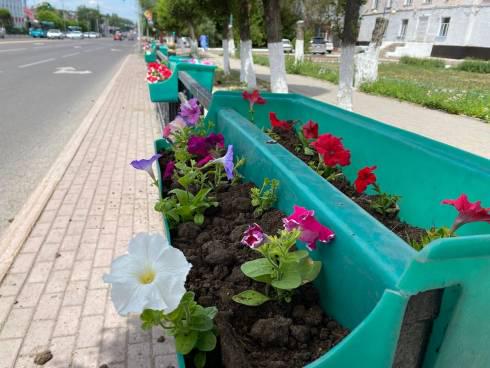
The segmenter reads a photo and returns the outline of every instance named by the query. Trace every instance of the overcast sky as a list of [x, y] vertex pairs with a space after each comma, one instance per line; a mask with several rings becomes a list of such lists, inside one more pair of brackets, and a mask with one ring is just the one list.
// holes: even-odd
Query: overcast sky
[[56, 8], [63, 8], [63, 3], [66, 10], [75, 10], [78, 6], [83, 5], [90, 7], [95, 7], [99, 6], [101, 13], [117, 13], [120, 17], [128, 18], [134, 21], [137, 19], [137, 0], [27, 0], [27, 5], [31, 6], [47, 1]]

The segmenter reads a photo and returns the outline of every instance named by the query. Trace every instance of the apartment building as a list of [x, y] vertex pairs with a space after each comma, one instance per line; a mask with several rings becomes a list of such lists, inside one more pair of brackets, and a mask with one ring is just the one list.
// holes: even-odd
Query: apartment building
[[389, 21], [382, 48], [389, 48], [388, 56], [401, 56], [405, 55], [422, 57], [433, 56], [458, 58], [471, 57], [490, 58], [490, 0], [368, 0], [361, 10], [361, 23], [359, 41], [364, 44], [370, 40], [376, 17], [386, 17]]

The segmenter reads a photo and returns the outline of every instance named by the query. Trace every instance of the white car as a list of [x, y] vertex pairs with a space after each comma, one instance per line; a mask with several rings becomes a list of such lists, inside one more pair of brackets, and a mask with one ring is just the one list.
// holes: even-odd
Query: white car
[[314, 37], [310, 42], [310, 50], [312, 54], [320, 54], [331, 53], [333, 50], [333, 43], [329, 41], [327, 41], [322, 37]]
[[88, 34], [88, 38], [98, 38], [99, 36], [99, 34], [95, 32], [89, 32]]
[[290, 40], [288, 39], [282, 39], [283, 47], [285, 53], [290, 53], [294, 52], [294, 48], [293, 47]]
[[52, 29], [48, 30], [46, 35], [48, 39], [62, 39], [64, 38], [64, 34], [58, 29]]
[[66, 34], [66, 37], [70, 39], [83, 39], [84, 37], [82, 32], [78, 31], [71, 31]]

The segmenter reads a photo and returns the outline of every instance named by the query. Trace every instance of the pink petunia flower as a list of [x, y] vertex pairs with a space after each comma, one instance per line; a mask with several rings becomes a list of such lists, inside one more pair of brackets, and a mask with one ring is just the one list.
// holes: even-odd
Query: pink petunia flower
[[249, 225], [248, 229], [244, 232], [243, 237], [241, 241], [241, 243], [251, 248], [256, 248], [263, 244], [264, 240], [266, 236], [261, 228], [258, 224], [254, 223], [255, 224]]
[[462, 194], [458, 199], [452, 200], [447, 199], [442, 201], [442, 204], [448, 204], [454, 206], [459, 213], [454, 222], [452, 226], [452, 230], [453, 232], [463, 225], [467, 223], [476, 222], [485, 222], [490, 223], [490, 208], [481, 208], [481, 201], [477, 201], [473, 203], [469, 202], [468, 198], [466, 194]]
[[314, 217], [314, 211], [295, 205], [294, 208], [293, 214], [283, 219], [283, 223], [286, 230], [290, 231], [290, 230], [298, 228], [301, 232], [300, 240], [306, 243], [307, 248], [310, 250], [315, 250], [317, 241], [327, 243], [331, 241], [335, 236], [334, 232], [317, 221]]

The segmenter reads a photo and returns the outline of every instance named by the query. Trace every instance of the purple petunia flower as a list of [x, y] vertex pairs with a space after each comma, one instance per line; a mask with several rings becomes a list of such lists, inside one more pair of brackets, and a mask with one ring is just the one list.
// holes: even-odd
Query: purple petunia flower
[[196, 98], [192, 98], [181, 105], [180, 111], [180, 115], [185, 121], [188, 126], [192, 126], [196, 124], [198, 121], [201, 115], [201, 109]]
[[155, 161], [159, 159], [162, 155], [157, 153], [150, 158], [148, 159], [134, 160], [130, 163], [135, 169], [142, 170], [146, 171], [155, 182], [156, 180], [152, 166]]
[[175, 165], [174, 161], [169, 161], [166, 165], [163, 176], [163, 179], [170, 179], [172, 176], [175, 169]]
[[232, 180], [234, 178], [233, 169], [234, 171], [233, 152], [233, 145], [228, 145], [228, 148], [226, 153], [223, 157], [210, 161], [213, 163], [219, 163], [223, 165], [227, 176], [228, 180]]
[[266, 237], [266, 235], [264, 234], [262, 229], [258, 224], [254, 223], [253, 225], [249, 225], [248, 229], [244, 232], [243, 237], [241, 241], [241, 243], [251, 248], [256, 248], [260, 246], [264, 241]]

